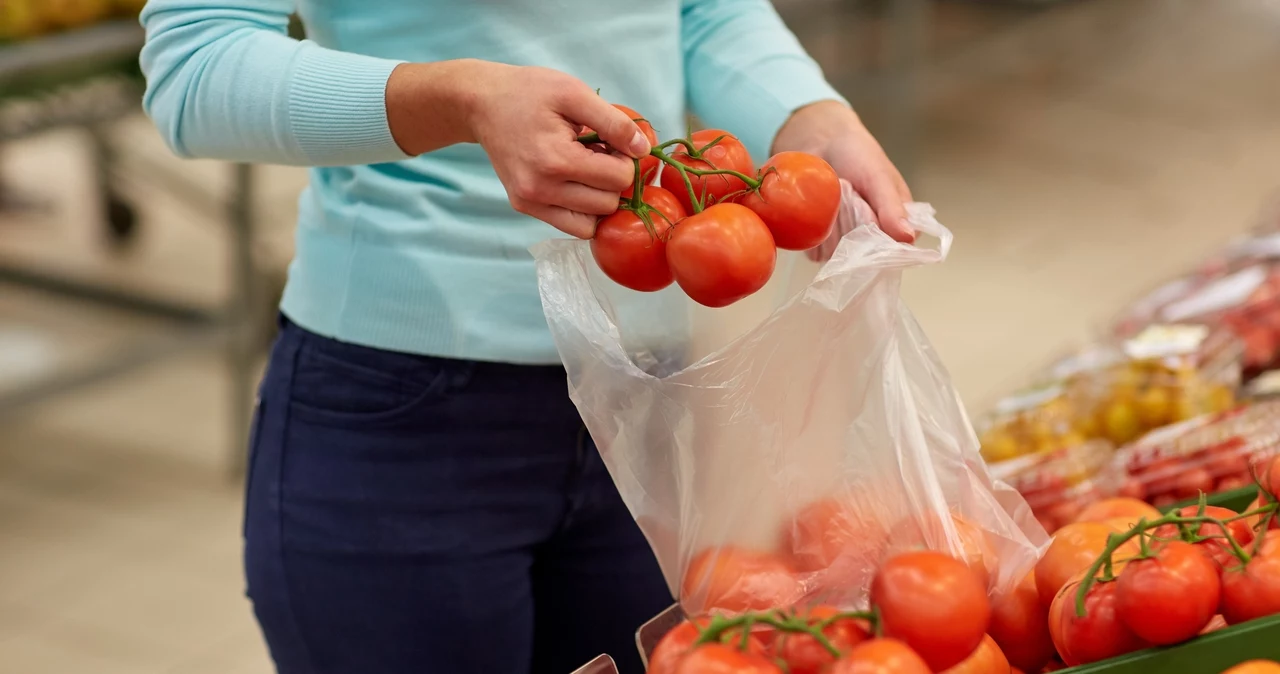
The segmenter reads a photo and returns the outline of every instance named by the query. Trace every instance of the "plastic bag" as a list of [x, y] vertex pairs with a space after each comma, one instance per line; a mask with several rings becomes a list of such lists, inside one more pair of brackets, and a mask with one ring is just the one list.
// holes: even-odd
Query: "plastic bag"
[[[952, 238], [925, 204], [910, 205], [912, 226], [941, 240], [937, 251], [896, 243], [876, 227], [870, 208], [847, 185], [838, 225], [849, 229], [832, 258], [804, 288], [760, 309], [764, 316], [742, 335], [725, 330], [724, 344], [698, 343], [698, 314], [676, 288], [641, 297], [607, 282], [583, 241], [550, 241], [534, 247], [544, 310], [568, 374], [570, 393], [624, 500], [652, 546], [671, 589], [688, 612], [763, 610], [814, 601], [859, 608], [877, 564], [894, 551], [922, 546], [948, 551], [967, 560], [998, 592], [1018, 582], [1036, 560], [1047, 538], [1018, 492], [990, 478], [978, 453], [975, 436], [946, 372], [898, 294], [902, 270], [944, 260]], [[720, 314], [702, 313], [714, 326]]]

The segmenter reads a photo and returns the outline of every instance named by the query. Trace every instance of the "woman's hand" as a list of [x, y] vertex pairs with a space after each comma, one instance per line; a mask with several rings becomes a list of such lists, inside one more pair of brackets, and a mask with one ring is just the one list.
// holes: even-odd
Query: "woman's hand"
[[[795, 112], [775, 138], [773, 151], [803, 151], [818, 155], [827, 161], [841, 178], [848, 180], [856, 191], [872, 206], [881, 229], [896, 240], [906, 243], [914, 242], [915, 233], [908, 222], [905, 206], [912, 199], [910, 191], [901, 175], [874, 138], [848, 106], [836, 101], [825, 101], [809, 105]], [[835, 231], [830, 242], [810, 252], [810, 257], [820, 261], [829, 257], [834, 248], [833, 244], [847, 232]]]
[[598, 217], [616, 211], [620, 193], [633, 183], [634, 165], [628, 157], [596, 152], [575, 141], [582, 128], [587, 125], [612, 147], [624, 149], [631, 158], [647, 155], [651, 146], [636, 124], [624, 113], [611, 105], [583, 82], [558, 71], [469, 60], [430, 64], [407, 64], [394, 71], [387, 88], [388, 117], [394, 137], [407, 154], [418, 154], [461, 142], [478, 142], [487, 152], [515, 210], [541, 220], [574, 237], [591, 238]]

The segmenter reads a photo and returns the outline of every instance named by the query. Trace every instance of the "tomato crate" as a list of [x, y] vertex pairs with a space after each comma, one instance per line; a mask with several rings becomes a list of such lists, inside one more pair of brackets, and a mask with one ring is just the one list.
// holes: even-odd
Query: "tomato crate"
[[1091, 664], [1060, 670], [1060, 674], [1148, 674], [1154, 672], [1161, 674], [1217, 674], [1243, 662], [1255, 659], [1280, 660], [1280, 616], [1271, 616], [1227, 628], [1172, 647], [1150, 649]]

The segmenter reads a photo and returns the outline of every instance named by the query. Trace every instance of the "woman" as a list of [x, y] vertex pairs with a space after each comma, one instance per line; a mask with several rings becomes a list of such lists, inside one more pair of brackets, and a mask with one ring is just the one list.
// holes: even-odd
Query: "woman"
[[301, 197], [297, 247], [282, 305], [282, 329], [261, 388], [252, 437], [245, 526], [248, 592], [279, 672], [356, 674], [569, 672], [604, 651], [625, 671], [639, 671], [632, 631], [672, 601], [654, 559], [616, 492], [566, 393], [564, 374], [541, 310], [529, 246], [553, 233], [542, 222], [572, 236], [590, 238], [597, 215], [611, 212], [634, 174], [628, 157], [591, 152], [573, 140], [588, 125], [622, 153], [638, 156], [650, 148], [633, 121], [605, 100], [637, 108], [667, 138], [683, 130], [686, 105], [709, 125], [736, 133], [760, 161], [774, 148], [819, 153], [870, 200], [885, 230], [907, 241], [905, 184], [877, 144], [764, 0], [471, 0], [302, 0], [296, 3], [311, 40], [298, 43], [285, 35], [294, 0], [150, 0], [142, 17], [149, 38], [141, 60], [149, 82], [144, 106], [176, 153], [185, 156], [312, 166], [310, 186]]

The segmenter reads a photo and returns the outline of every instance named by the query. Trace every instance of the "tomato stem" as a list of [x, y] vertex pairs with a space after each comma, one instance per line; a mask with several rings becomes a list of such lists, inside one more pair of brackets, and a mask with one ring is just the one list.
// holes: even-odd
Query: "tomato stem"
[[678, 161], [666, 155], [659, 148], [655, 148], [651, 151], [651, 155], [656, 157], [662, 162], [674, 168], [680, 175], [688, 192], [694, 213], [701, 213], [703, 209], [703, 205], [699, 196], [695, 191], [689, 176], [691, 170]]
[[695, 647], [718, 641], [731, 629], [744, 629], [743, 645], [744, 649], [751, 629], [757, 623], [771, 626], [782, 633], [799, 633], [809, 635], [834, 657], [839, 658], [842, 654], [823, 633], [821, 629], [809, 624], [801, 618], [788, 616], [778, 611], [777, 615], [749, 613], [733, 618], [713, 617], [710, 623], [693, 645]]

